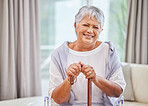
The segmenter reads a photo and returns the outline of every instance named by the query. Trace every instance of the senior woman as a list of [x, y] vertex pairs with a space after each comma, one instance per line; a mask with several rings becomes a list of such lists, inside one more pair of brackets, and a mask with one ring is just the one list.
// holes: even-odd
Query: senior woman
[[[98, 106], [111, 106], [116, 103], [112, 100], [116, 100], [123, 92], [126, 85], [123, 75], [122, 70], [118, 56], [115, 48], [111, 42], [102, 42], [98, 40], [99, 35], [103, 30], [104, 21], [104, 17], [103, 12], [99, 9], [93, 6], [87, 7], [89, 6], [83, 6], [76, 15], [74, 24], [75, 30], [77, 37], [76, 41], [72, 42], [66, 42], [52, 52], [50, 66], [50, 73], [49, 92], [49, 96], [51, 100], [58, 104], [62, 106], [69, 106], [76, 105], [80, 106], [84, 105], [86, 106], [87, 102], [87, 79], [91, 78], [93, 83], [92, 84], [92, 104]], [[73, 80], [70, 79], [73, 78]]]

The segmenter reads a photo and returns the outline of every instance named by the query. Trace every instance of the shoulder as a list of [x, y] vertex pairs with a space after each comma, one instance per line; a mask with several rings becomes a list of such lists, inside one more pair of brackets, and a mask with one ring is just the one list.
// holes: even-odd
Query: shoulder
[[104, 42], [109, 45], [108, 56], [108, 66], [107, 64], [108, 68], [107, 77], [108, 78], [116, 71], [121, 67], [121, 63], [120, 60], [119, 55], [113, 43], [111, 42]]
[[110, 41], [108, 42], [104, 42], [109, 45], [109, 52], [108, 50], [109, 54], [108, 52], [109, 55], [108, 55], [110, 59], [110, 62], [112, 60], [113, 61], [120, 60], [119, 57], [119, 55], [116, 49], [114, 44], [112, 44], [114, 43]]
[[[108, 53], [108, 55], [111, 60], [115, 61], [116, 60], [120, 60], [119, 57], [119, 55], [116, 49], [114, 44], [112, 43], [114, 42], [108, 41], [110, 42], [106, 42], [104, 43], [108, 44], [109, 48]], [[113, 60], [113, 59], [114, 59], [115, 60]]]
[[65, 42], [58, 47], [56, 48], [52, 51], [52, 55], [58, 54], [64, 52], [68, 52], [68, 48], [67, 44], [70, 42], [67, 41]]
[[113, 42], [109, 41], [108, 42], [104, 42], [109, 46], [109, 52], [113, 53], [117, 51], [116, 50], [114, 43], [113, 45]]
[[58, 58], [65, 57], [68, 55], [69, 51], [67, 44], [70, 42], [67, 41], [65, 42], [61, 45], [52, 51], [51, 55], [51, 59], [54, 60]]

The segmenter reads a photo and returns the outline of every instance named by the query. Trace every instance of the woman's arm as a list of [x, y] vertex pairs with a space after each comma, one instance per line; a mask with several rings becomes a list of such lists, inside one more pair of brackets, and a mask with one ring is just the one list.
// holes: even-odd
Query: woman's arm
[[[79, 74], [81, 71], [81, 65], [78, 63], [74, 63], [70, 65], [67, 70], [66, 69], [67, 75], [68, 77], [58, 86], [54, 89], [52, 93], [52, 97], [56, 103], [60, 104], [65, 102], [69, 102], [68, 101], [70, 97], [70, 93], [72, 84], [73, 84], [74, 80]], [[72, 76], [72, 80], [70, 80], [71, 78]]]
[[122, 92], [122, 88], [116, 83], [112, 81], [108, 80], [97, 75], [96, 75], [95, 71], [92, 66], [88, 65], [86, 65], [82, 64], [83, 68], [82, 66], [82, 73], [86, 76], [86, 80], [87, 79], [91, 78], [94, 84], [98, 87], [107, 95], [111, 97], [119, 97], [120, 96]]
[[53, 90], [52, 97], [56, 103], [60, 104], [65, 102], [69, 102], [68, 101], [70, 97], [71, 85], [68, 81], [67, 78], [66, 78], [63, 83], [62, 83], [57, 87]]
[[107, 95], [111, 97], [119, 97], [120, 96], [122, 92], [122, 88], [117, 84], [116, 83], [101, 77], [96, 75], [93, 81], [94, 84], [98, 87]]

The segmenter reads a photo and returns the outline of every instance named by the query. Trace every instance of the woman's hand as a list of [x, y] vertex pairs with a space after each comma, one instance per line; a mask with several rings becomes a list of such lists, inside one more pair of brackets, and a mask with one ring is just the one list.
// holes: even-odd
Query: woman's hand
[[[78, 63], [74, 63], [69, 66], [67, 70], [67, 72], [68, 80], [71, 81], [72, 80], [70, 80], [72, 76], [73, 80], [74, 81], [76, 77], [80, 74], [81, 70], [81, 66], [80, 62]], [[71, 83], [72, 82], [70, 82], [70, 83]]]
[[92, 78], [90, 79], [94, 80], [96, 76], [96, 75], [95, 71], [92, 66], [88, 65], [86, 65], [82, 64], [82, 66], [81, 64], [82, 68], [81, 72], [86, 76], [86, 79]]

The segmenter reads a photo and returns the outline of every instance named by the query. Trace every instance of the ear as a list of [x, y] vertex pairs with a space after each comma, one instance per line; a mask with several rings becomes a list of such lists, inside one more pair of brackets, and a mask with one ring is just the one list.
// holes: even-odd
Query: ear
[[74, 24], [75, 30], [76, 28], [76, 21]]
[[75, 32], [77, 32], [77, 25], [75, 21], [74, 25], [75, 29]]
[[101, 29], [101, 33], [103, 30], [104, 29]]
[[102, 30], [104, 29], [100, 29], [100, 32], [104, 31]]

